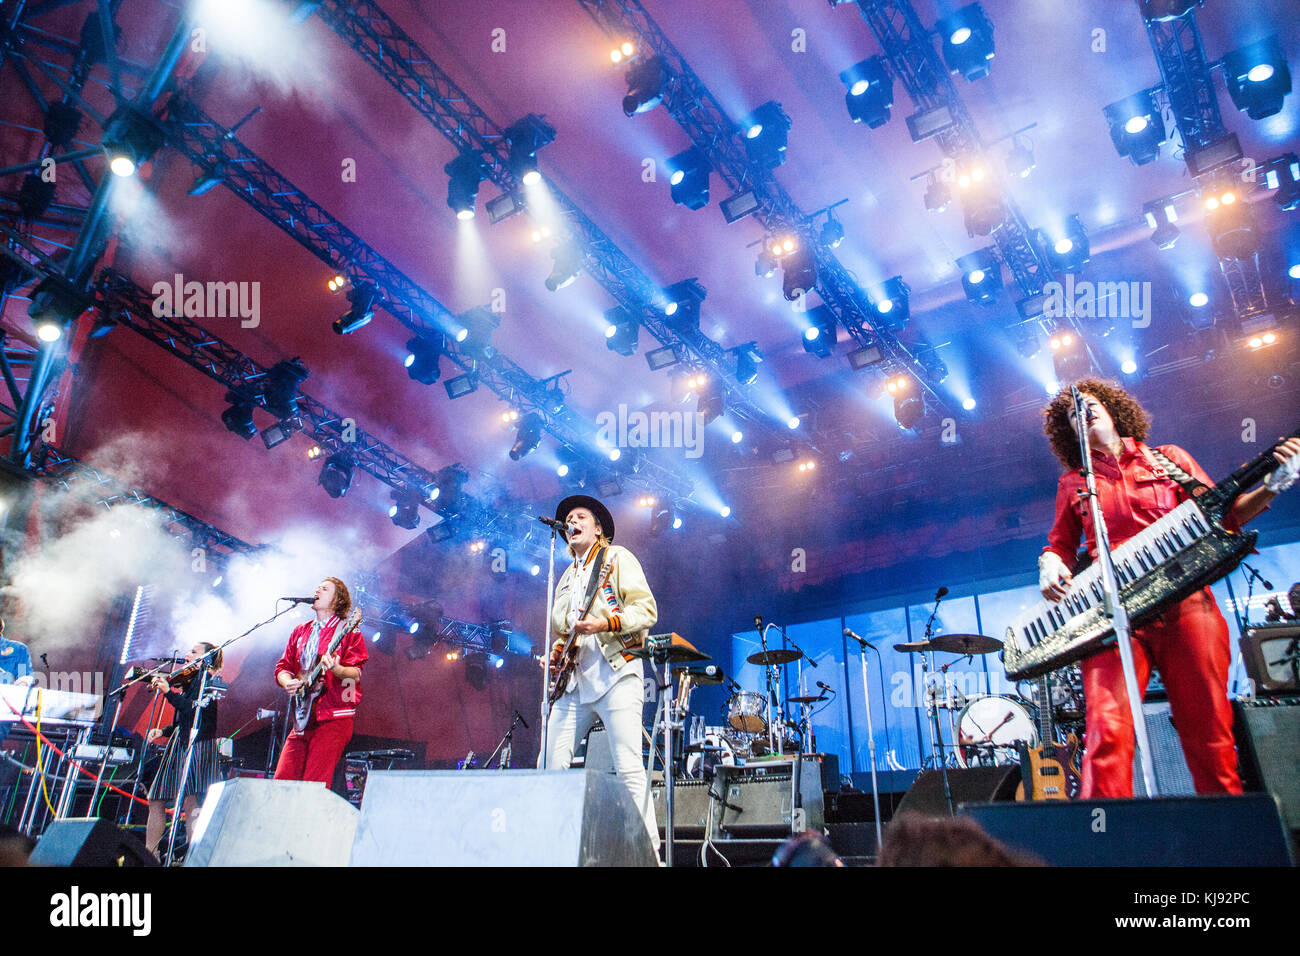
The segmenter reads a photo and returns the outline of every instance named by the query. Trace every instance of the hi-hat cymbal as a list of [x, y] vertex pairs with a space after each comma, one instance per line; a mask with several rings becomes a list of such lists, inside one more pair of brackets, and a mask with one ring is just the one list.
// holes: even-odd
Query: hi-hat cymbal
[[907, 653], [915, 653], [935, 649], [931, 642], [923, 641], [918, 642], [906, 643], [898, 643], [893, 645], [894, 650]]
[[952, 634], [936, 636], [929, 641], [930, 647], [935, 650], [963, 655], [970, 655], [991, 653], [1002, 649], [1004, 643], [997, 639], [977, 634]]
[[777, 649], [764, 652], [757, 652], [747, 657], [747, 663], [763, 666], [777, 666], [795, 662], [802, 656], [798, 651], [783, 649]]

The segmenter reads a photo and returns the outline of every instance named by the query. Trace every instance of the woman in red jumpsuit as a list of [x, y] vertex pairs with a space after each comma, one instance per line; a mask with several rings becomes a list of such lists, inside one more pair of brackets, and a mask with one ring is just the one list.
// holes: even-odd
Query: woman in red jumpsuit
[[[1166, 610], [1157, 618], [1132, 632], [1134, 663], [1139, 689], [1144, 692], [1153, 666], [1160, 671], [1197, 793], [1241, 793], [1232, 727], [1232, 712], [1226, 689], [1231, 656], [1227, 625], [1208, 586]], [[1140, 405], [1119, 386], [1092, 378], [1076, 383], [1085, 400], [1093, 469], [1112, 549], [1188, 500], [1186, 495], [1144, 444], [1151, 421]], [[1118, 648], [1112, 646], [1082, 663], [1086, 704], [1086, 750], [1083, 765], [1082, 798], [1133, 796], [1134, 733]], [[1084, 488], [1072, 398], [1068, 386], [1058, 393], [1044, 412], [1045, 431], [1058, 458], [1067, 469], [1058, 482], [1055, 520], [1039, 562], [1041, 591], [1048, 600], [1060, 600], [1068, 588], [1079, 542], [1086, 531], [1090, 555], [1097, 555], [1087, 505], [1078, 493]], [[1279, 446], [1274, 456], [1286, 466], [1270, 476], [1269, 484], [1240, 495], [1224, 524], [1233, 531], [1262, 512], [1300, 462], [1300, 440], [1290, 439]], [[1178, 446], [1160, 446], [1158, 451], [1205, 485], [1214, 485], [1194, 459]]]

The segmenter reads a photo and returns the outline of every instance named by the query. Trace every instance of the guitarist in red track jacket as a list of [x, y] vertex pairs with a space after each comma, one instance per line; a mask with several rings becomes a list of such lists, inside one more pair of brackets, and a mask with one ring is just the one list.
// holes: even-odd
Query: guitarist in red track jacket
[[[322, 658], [325, 669], [323, 691], [312, 706], [313, 711], [305, 730], [292, 729], [280, 756], [274, 776], [278, 779], [318, 781], [330, 786], [336, 766], [352, 736], [354, 717], [361, 698], [360, 676], [368, 654], [363, 636], [355, 630], [343, 637], [335, 653]], [[335, 631], [348, 616], [351, 605], [350, 594], [343, 580], [327, 576], [314, 592], [315, 621], [304, 623], [295, 628], [275, 669], [276, 682], [291, 696], [290, 715], [294, 712], [292, 696], [302, 684], [300, 677], [328, 647]]]

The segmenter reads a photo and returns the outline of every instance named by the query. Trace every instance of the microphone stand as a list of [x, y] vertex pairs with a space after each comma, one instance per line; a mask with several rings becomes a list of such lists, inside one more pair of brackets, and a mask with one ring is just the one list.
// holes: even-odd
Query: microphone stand
[[873, 728], [872, 723], [866, 652], [867, 648], [871, 646], [865, 639], [849, 633], [846, 628], [846, 634], [855, 638], [859, 643], [865, 709], [868, 729], [868, 744], [873, 797], [876, 840], [876, 854], [878, 857], [882, 843], [882, 830]]
[[549, 697], [551, 678], [551, 636], [552, 632], [551, 619], [556, 581], [554, 577], [557, 530], [549, 525], [551, 531], [548, 564], [547, 592], [542, 646], [542, 651], [544, 663], [540, 710], [541, 725], [540, 730], [540, 742], [541, 746], [538, 763], [539, 769], [546, 770], [548, 761], [550, 704]]
[[1145, 794], [1148, 798], [1159, 796], [1142, 707], [1142, 694], [1138, 687], [1134, 663], [1128, 614], [1122, 602], [1111, 551], [1108, 531], [1101, 509], [1092, 465], [1085, 404], [1082, 395], [1075, 386], [1071, 386], [1081, 461], [1081, 471], [1086, 487], [1078, 496], [1087, 499], [1093, 523], [1094, 540], [1101, 569], [1100, 580], [1103, 591], [1103, 612], [1110, 617], [1116, 636], [1142, 772]]
[[[951, 817], [955, 814], [949, 779], [947, 771], [947, 758], [942, 737], [942, 729], [939, 723], [937, 694], [930, 714], [932, 739], [937, 746], [940, 770], [946, 804]], [[924, 640], [928, 644], [931, 638], [933, 625], [943, 595], [937, 595], [934, 608], [927, 622]], [[925, 672], [933, 673], [933, 650], [927, 650], [922, 654], [923, 672], [923, 681]], [[944, 684], [945, 700], [948, 705], [950, 722], [951, 720], [951, 702], [946, 665], [942, 670]]]
[[522, 716], [515, 710], [508, 731], [483, 765], [486, 768], [490, 767], [493, 761], [500, 752], [501, 758], [499, 769], [508, 769], [511, 755], [513, 732], [517, 724], [522, 722]]

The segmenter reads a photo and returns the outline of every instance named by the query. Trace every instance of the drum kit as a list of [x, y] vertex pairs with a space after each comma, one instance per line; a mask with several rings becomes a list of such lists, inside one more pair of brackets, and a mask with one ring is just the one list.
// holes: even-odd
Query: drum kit
[[[1074, 732], [1083, 730], [1084, 706], [1081, 668], [1075, 664], [1053, 673], [1051, 682], [1021, 681], [1014, 695], [964, 694], [947, 670], [960, 659], [994, 652], [1002, 649], [1002, 641], [979, 634], [941, 635], [917, 642], [894, 644], [895, 651], [922, 654], [925, 708], [931, 736], [931, 754], [923, 766], [951, 766], [964, 767], [1018, 765], [1021, 745], [1033, 749], [1040, 746], [1039, 717], [1043, 707], [1048, 707], [1052, 726]], [[935, 652], [958, 655], [935, 670], [932, 657]], [[948, 733], [946, 741], [939, 712], [947, 712]], [[931, 672], [939, 674], [937, 680], [928, 679]]]

